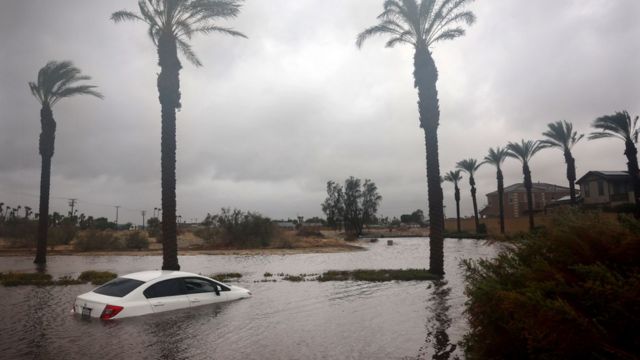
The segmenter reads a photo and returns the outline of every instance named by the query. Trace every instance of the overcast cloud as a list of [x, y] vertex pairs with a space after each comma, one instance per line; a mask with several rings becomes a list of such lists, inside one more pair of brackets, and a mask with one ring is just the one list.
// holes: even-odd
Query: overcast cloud
[[[238, 19], [223, 23], [247, 34], [248, 40], [215, 35], [194, 38], [193, 47], [205, 66], [199, 69], [185, 62], [181, 73], [182, 109], [178, 114], [178, 212], [186, 219], [199, 218], [224, 206], [258, 211], [275, 218], [320, 215], [326, 182], [353, 176], [375, 180], [384, 199], [380, 213], [390, 217], [427, 207], [424, 138], [418, 125], [417, 98], [412, 79], [412, 50], [408, 47], [385, 49], [383, 39], [373, 39], [359, 51], [354, 44], [358, 32], [375, 23], [382, 0], [247, 0]], [[37, 144], [40, 130], [39, 106], [26, 86], [48, 60], [70, 60], [91, 77], [106, 97], [103, 101], [89, 97], [68, 99], [56, 105], [53, 113], [58, 124], [51, 190], [53, 210], [67, 212], [67, 198], [78, 198], [81, 213], [114, 218], [114, 205], [121, 205], [120, 221], [141, 222], [139, 211], [160, 207], [160, 114], [155, 83], [158, 70], [154, 46], [146, 36], [146, 27], [139, 23], [114, 24], [108, 19], [113, 10], [136, 9], [136, 1], [64, 0], [3, 0], [0, 7], [0, 202], [37, 208], [40, 166]], [[469, 157], [484, 158], [488, 148], [523, 139], [537, 139], [550, 121], [567, 119], [582, 133], [596, 117], [625, 109], [633, 115], [640, 114], [640, 2], [636, 0], [483, 0], [470, 6], [479, 19], [464, 38], [439, 44], [433, 49], [438, 69], [441, 112], [440, 143], [441, 171], [452, 170], [458, 160]], [[611, 140], [579, 142], [574, 151], [579, 177], [589, 170], [625, 170], [622, 142]], [[534, 180], [566, 185], [563, 157], [556, 149], [540, 153], [531, 163]], [[495, 189], [495, 169], [485, 166], [477, 174], [480, 207], [486, 204], [485, 194]], [[521, 181], [520, 165], [512, 159], [505, 164], [506, 185]], [[452, 185], [443, 184], [447, 216], [455, 214]], [[472, 212], [466, 177], [463, 183], [462, 213], [468, 216]]]

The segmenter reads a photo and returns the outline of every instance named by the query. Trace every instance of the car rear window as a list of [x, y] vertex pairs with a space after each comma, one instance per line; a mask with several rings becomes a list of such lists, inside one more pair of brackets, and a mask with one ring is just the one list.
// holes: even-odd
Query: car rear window
[[137, 288], [145, 282], [133, 279], [125, 278], [117, 278], [106, 283], [102, 286], [94, 290], [92, 292], [104, 295], [116, 297], [124, 297], [132, 291]]

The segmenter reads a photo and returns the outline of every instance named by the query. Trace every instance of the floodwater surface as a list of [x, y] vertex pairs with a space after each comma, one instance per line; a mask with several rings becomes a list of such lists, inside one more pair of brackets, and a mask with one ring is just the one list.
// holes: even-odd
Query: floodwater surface
[[[232, 302], [108, 322], [83, 320], [69, 313], [76, 296], [92, 289], [93, 285], [0, 287], [0, 304], [3, 310], [3, 319], [0, 323], [0, 359], [327, 359], [430, 359], [437, 352], [444, 358], [464, 357], [458, 344], [467, 328], [463, 313], [465, 300], [459, 262], [467, 258], [493, 257], [496, 249], [480, 241], [446, 239], [445, 244], [445, 284], [429, 282], [324, 282], [311, 281], [295, 283], [282, 280], [276, 276], [277, 282], [256, 282], [264, 279], [264, 273], [309, 274], [332, 270], [420, 268], [428, 266], [428, 238], [394, 239], [394, 246], [387, 246], [386, 241], [363, 244], [368, 250], [344, 253], [236, 256], [183, 256], [179, 258], [182, 270], [206, 275], [223, 272], [240, 272], [243, 276], [236, 284], [252, 291], [252, 298]], [[66, 275], [76, 276], [83, 270], [106, 270], [121, 274], [161, 267], [161, 256], [50, 256], [46, 270], [55, 277]], [[33, 272], [34, 268], [29, 257], [0, 257], [0, 272], [16, 271]]]

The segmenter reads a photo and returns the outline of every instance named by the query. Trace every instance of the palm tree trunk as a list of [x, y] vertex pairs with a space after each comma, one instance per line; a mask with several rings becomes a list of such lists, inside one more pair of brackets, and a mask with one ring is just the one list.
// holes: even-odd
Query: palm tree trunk
[[457, 232], [460, 233], [461, 231], [460, 209], [460, 192], [459, 188], [456, 183], [455, 188], [455, 197], [456, 207], [457, 227]]
[[51, 168], [51, 160], [54, 153], [54, 149], [56, 125], [50, 106], [44, 103], [41, 110], [41, 132], [39, 142], [39, 152], [42, 158], [40, 188], [39, 219], [35, 261], [33, 263], [42, 265], [46, 263], [49, 210], [50, 184]]
[[430, 258], [429, 271], [435, 274], [444, 274], [444, 253], [443, 248], [444, 232], [444, 220], [443, 199], [439, 163], [437, 130], [439, 123], [439, 112], [438, 95], [436, 86], [438, 75], [434, 61], [425, 44], [419, 42], [414, 57], [414, 85], [418, 90], [418, 103], [421, 127], [423, 128], [425, 137], [427, 184], [428, 188], [428, 203], [430, 226]]
[[476, 192], [475, 184], [475, 180], [473, 176], [470, 176], [469, 180], [471, 188], [472, 203], [473, 203], [474, 216], [476, 232], [477, 234], [479, 231], [479, 221], [477, 205]]
[[179, 74], [181, 65], [178, 59], [175, 39], [167, 35], [163, 35], [159, 38], [158, 47], [159, 65], [161, 69], [157, 82], [162, 115], [161, 146], [161, 176], [162, 198], [162, 216], [163, 270], [180, 270], [177, 255], [176, 194], [176, 109], [180, 107]]
[[569, 182], [571, 205], [574, 206], [576, 205], [576, 200], [575, 183], [576, 177], [575, 160], [572, 156], [571, 151], [565, 151], [564, 153], [565, 161], [567, 165], [567, 178]]
[[530, 230], [533, 230], [535, 226], [534, 223], [533, 202], [532, 195], [532, 184], [531, 173], [528, 164], [524, 162], [523, 167], [524, 183], [526, 191], [527, 199], [527, 205], [529, 216], [529, 222]]
[[505, 234], [504, 213], [504, 187], [503, 174], [500, 168], [497, 171], [497, 180], [498, 192], [499, 208], [500, 228], [501, 234]]
[[628, 160], [627, 165], [630, 178], [631, 178], [634, 190], [634, 198], [636, 207], [635, 214], [635, 218], [640, 218], [640, 172], [638, 164], [637, 153], [637, 149], [632, 141], [625, 141], [625, 154]]

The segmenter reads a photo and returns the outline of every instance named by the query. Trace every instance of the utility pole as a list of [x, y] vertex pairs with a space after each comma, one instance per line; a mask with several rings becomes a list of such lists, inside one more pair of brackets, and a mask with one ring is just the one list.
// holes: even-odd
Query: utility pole
[[144, 231], [145, 225], [145, 219], [146, 211], [144, 210], [141, 211], [142, 219], [142, 228]]
[[118, 214], [120, 206], [118, 205], [119, 206], [115, 206], [116, 210], [116, 218], [115, 218], [116, 232], [118, 229]]
[[69, 213], [71, 217], [74, 215], [74, 209], [77, 199], [71, 198], [68, 203], [70, 207], [70, 213]]

